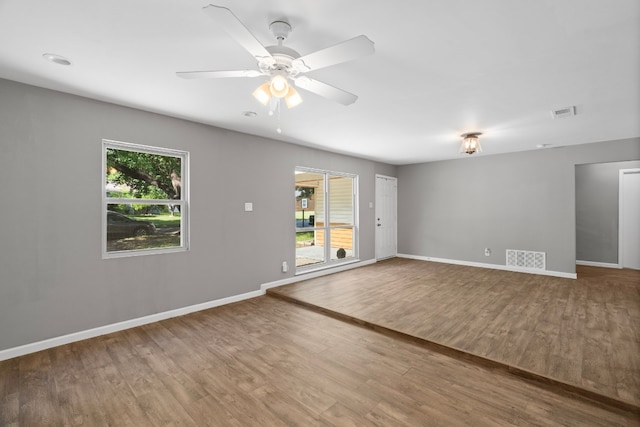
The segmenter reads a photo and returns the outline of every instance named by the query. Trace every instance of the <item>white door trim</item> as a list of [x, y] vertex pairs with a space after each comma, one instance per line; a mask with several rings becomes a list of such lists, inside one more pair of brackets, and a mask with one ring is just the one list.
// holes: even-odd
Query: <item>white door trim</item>
[[619, 204], [618, 211], [619, 215], [618, 230], [618, 262], [619, 268], [624, 268], [624, 259], [623, 255], [624, 251], [624, 224], [625, 219], [624, 216], [624, 174], [640, 174], [640, 168], [633, 168], [631, 169], [621, 169], [619, 172]]

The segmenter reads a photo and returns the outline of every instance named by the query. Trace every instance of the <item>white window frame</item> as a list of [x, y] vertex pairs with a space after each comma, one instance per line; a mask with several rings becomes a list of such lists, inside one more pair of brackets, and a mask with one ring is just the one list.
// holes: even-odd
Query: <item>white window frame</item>
[[[101, 218], [102, 242], [102, 258], [106, 259], [136, 256], [184, 252], [189, 250], [189, 164], [189, 152], [185, 151], [103, 139], [102, 144], [102, 161], [101, 176], [102, 210]], [[107, 197], [107, 181], [105, 172], [107, 165], [107, 148], [153, 154], [172, 157], [177, 157], [181, 159], [181, 199], [147, 199], [113, 198]], [[133, 204], [155, 205], [168, 204], [180, 206], [180, 246], [165, 248], [156, 248], [107, 252], [107, 208], [109, 204]]]
[[[294, 170], [309, 173], [323, 174], [324, 184], [324, 200], [325, 224], [322, 228], [325, 233], [325, 243], [328, 242], [324, 247], [324, 262], [304, 266], [296, 267], [296, 274], [303, 274], [313, 271], [320, 270], [350, 263], [359, 262], [359, 200], [358, 194], [359, 190], [359, 175], [350, 173], [339, 172], [321, 169], [298, 166]], [[330, 184], [329, 182], [330, 176], [336, 176], [349, 178], [353, 179], [352, 194], [353, 218], [353, 224], [350, 226], [338, 225], [340, 226], [331, 226], [330, 221], [330, 208], [329, 201], [330, 197], [329, 192]], [[353, 242], [352, 257], [343, 259], [331, 259], [331, 230], [336, 229], [347, 228], [350, 227], [353, 229]], [[309, 228], [300, 228], [296, 226], [295, 233], [309, 231]], [[319, 227], [314, 227], [315, 231]]]

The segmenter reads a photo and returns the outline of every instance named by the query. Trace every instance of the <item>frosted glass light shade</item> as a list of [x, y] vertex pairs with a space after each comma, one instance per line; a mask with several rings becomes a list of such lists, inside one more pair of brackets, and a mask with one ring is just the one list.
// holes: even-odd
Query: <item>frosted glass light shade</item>
[[287, 94], [285, 98], [285, 101], [288, 108], [292, 108], [298, 105], [303, 101], [300, 95], [299, 94], [294, 88], [290, 86]]
[[289, 91], [289, 85], [286, 78], [280, 74], [276, 74], [272, 79], [270, 85], [270, 91], [272, 95], [281, 98], [285, 97]]
[[285, 77], [280, 75], [275, 75], [270, 82], [266, 82], [262, 84], [254, 90], [253, 95], [259, 102], [266, 106], [270, 101], [273, 95], [277, 98], [284, 98], [285, 101], [288, 108], [292, 108], [300, 104], [303, 100], [297, 91], [290, 85]]
[[267, 105], [269, 102], [271, 97], [270, 88], [270, 82], [268, 82], [261, 84], [253, 93], [253, 95], [258, 101], [264, 105]]

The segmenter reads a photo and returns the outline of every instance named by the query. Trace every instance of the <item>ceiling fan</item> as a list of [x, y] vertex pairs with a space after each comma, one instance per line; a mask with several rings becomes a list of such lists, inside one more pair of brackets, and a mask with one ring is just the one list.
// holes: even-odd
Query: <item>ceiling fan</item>
[[270, 29], [279, 44], [271, 46], [263, 46], [234, 14], [230, 9], [221, 6], [209, 5], [202, 9], [209, 16], [257, 60], [257, 70], [207, 71], [188, 71], [175, 73], [180, 77], [188, 79], [211, 78], [259, 77], [265, 76], [270, 79], [258, 87], [252, 94], [264, 105], [284, 98], [288, 108], [294, 107], [303, 101], [293, 85], [344, 105], [353, 104], [357, 99], [356, 95], [304, 75], [305, 73], [359, 58], [374, 53], [374, 43], [365, 36], [361, 35], [327, 48], [302, 56], [294, 50], [282, 45], [291, 31], [290, 23], [282, 20], [271, 22]]

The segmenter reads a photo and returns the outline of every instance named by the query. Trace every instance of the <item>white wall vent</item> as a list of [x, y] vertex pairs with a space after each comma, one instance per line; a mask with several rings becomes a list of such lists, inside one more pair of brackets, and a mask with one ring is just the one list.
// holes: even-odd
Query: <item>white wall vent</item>
[[522, 250], [506, 249], [506, 266], [513, 267], [523, 268], [527, 269], [546, 270], [546, 253], [542, 252], [528, 251]]
[[570, 107], [566, 107], [551, 111], [552, 115], [554, 119], [575, 116], [576, 114], [576, 107], [574, 106], [568, 106]]

